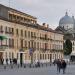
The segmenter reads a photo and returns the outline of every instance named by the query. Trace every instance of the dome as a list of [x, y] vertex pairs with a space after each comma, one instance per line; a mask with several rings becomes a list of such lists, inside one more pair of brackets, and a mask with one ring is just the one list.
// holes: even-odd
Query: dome
[[59, 25], [66, 24], [74, 24], [74, 22], [73, 17], [72, 19], [69, 15], [68, 17], [68, 13], [66, 12], [65, 16], [60, 19], [59, 24]]

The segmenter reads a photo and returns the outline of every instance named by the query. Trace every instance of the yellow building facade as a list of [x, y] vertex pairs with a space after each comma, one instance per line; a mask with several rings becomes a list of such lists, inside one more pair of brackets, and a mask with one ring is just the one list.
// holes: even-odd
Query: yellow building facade
[[[9, 8], [11, 9], [7, 11], [7, 16], [8, 14], [7, 18], [0, 16], [0, 36], [4, 36], [8, 38], [3, 40], [2, 39], [2, 43], [0, 43], [1, 46], [5, 46], [7, 47], [0, 48], [0, 60], [3, 59], [4, 59], [4, 64], [6, 64], [6, 59], [8, 59], [8, 63], [10, 64], [10, 59], [17, 59], [17, 63], [20, 64], [21, 62], [24, 63], [29, 63], [33, 62], [34, 63], [38, 61], [43, 63], [52, 62], [56, 59], [62, 59], [63, 57], [63, 35], [60, 33], [58, 33], [50, 28], [49, 29], [49, 25], [47, 25], [44, 23], [43, 25], [39, 25], [37, 22], [37, 18], [34, 17], [25, 13], [23, 13], [14, 9]], [[4, 8], [8, 9], [9, 7], [2, 6], [2, 8]]]

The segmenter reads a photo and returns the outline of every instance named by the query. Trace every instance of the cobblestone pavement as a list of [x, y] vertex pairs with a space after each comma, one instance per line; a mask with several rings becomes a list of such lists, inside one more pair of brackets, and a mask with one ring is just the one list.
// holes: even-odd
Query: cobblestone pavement
[[[63, 74], [62, 69], [60, 74], [57, 73], [56, 66], [50, 66], [37, 68], [29, 68], [27, 67], [28, 68], [21, 67], [23, 68], [20, 67], [19, 69], [16, 65], [15, 69], [13, 66], [13, 68], [7, 67], [5, 70], [4, 68], [0, 66], [0, 75], [63, 75]], [[64, 75], [75, 75], [75, 65], [68, 65], [66, 71], [66, 73]]]

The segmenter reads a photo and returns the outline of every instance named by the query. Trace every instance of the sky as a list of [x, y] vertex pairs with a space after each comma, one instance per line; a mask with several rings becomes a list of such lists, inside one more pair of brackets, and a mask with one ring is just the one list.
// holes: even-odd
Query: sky
[[59, 27], [59, 22], [60, 18], [62, 18], [65, 14], [66, 10], [70, 16], [74, 16], [73, 15], [75, 16], [75, 0], [0, 0], [0, 4], [1, 4], [12, 7], [13, 8], [21, 11], [31, 15], [37, 17], [37, 19], [38, 23], [42, 25], [42, 23], [50, 24], [49, 25], [49, 27], [53, 29], [55, 29], [58, 25]]

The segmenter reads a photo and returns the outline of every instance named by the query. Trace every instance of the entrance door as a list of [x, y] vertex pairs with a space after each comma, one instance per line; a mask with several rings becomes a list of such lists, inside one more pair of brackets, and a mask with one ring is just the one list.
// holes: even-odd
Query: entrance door
[[2, 64], [3, 60], [2, 62], [3, 56], [3, 52], [0, 52], [0, 64]]
[[23, 53], [20, 53], [20, 64], [22, 67], [23, 61]]

